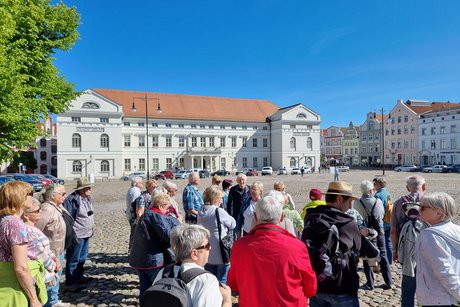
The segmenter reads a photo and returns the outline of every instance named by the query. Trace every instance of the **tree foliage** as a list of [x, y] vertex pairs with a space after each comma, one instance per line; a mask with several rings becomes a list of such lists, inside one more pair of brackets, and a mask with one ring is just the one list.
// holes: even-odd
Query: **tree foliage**
[[73, 84], [67, 82], [54, 65], [52, 56], [59, 50], [69, 50], [78, 38], [77, 27], [81, 18], [74, 7], [70, 8], [61, 3], [53, 5], [47, 0], [0, 0], [0, 162], [9, 160], [17, 150], [24, 149], [35, 142], [36, 137], [44, 133], [39, 130], [37, 123], [51, 113], [62, 113], [67, 109], [69, 101], [76, 97]]

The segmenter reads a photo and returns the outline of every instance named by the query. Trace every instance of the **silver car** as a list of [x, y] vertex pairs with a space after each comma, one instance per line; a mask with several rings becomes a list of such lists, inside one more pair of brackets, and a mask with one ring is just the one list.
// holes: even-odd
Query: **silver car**
[[398, 166], [393, 170], [398, 172], [402, 171], [411, 172], [416, 172], [419, 168], [417, 166], [413, 165], [400, 165], [402, 166]]

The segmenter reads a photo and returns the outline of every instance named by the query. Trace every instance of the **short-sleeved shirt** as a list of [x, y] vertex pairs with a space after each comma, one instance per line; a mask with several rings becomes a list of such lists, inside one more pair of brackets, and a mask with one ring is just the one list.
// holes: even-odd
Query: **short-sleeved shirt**
[[185, 213], [186, 211], [186, 216], [191, 216], [196, 217], [195, 215], [191, 214], [188, 213], [188, 210], [194, 210], [199, 211], [201, 207], [203, 204], [203, 200], [195, 185], [189, 184], [184, 188], [183, 195], [183, 206]]
[[12, 246], [16, 245], [27, 244], [29, 243], [30, 239], [27, 228], [24, 222], [19, 218], [15, 216], [12, 215], [0, 216], [0, 262], [12, 262]]

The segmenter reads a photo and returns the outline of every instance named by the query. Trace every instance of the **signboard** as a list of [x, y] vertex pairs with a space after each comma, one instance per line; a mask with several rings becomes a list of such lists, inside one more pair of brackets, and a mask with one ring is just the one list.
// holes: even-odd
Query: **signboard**
[[308, 132], [293, 132], [293, 135], [296, 136], [310, 136], [310, 133]]
[[100, 127], [77, 127], [77, 132], [103, 132], [105, 131], [104, 128]]

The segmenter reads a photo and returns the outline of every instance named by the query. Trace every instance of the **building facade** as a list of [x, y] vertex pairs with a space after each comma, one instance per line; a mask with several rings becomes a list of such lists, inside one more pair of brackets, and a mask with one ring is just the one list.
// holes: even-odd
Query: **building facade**
[[360, 158], [359, 151], [360, 147], [359, 140], [359, 135], [360, 127], [355, 126], [352, 121], [350, 122], [344, 133], [343, 142], [343, 164], [350, 166], [356, 166], [360, 165]]
[[460, 105], [456, 104], [451, 105], [445, 105], [431, 111], [422, 114], [418, 120], [419, 148], [420, 157], [419, 155], [420, 164], [426, 165], [441, 164], [458, 164], [460, 161], [460, 134], [458, 129], [460, 128]]
[[324, 129], [322, 134], [324, 141], [323, 140], [324, 146], [324, 152], [327, 165], [328, 164], [334, 165], [337, 163], [342, 163], [343, 155], [343, 145], [344, 129], [337, 126], [331, 126], [331, 127]]
[[271, 166], [275, 169], [280, 167], [293, 165], [294, 160], [301, 164], [312, 165], [319, 163], [319, 144], [320, 116], [302, 104], [281, 109], [271, 102], [264, 100], [240, 99], [99, 89], [92, 89], [84, 92], [75, 100], [71, 102], [69, 110], [57, 116], [58, 136], [58, 175], [63, 178], [76, 178], [92, 174], [96, 177], [120, 177], [134, 171], [154, 172], [165, 169], [182, 169], [197, 168], [210, 170], [225, 169], [233, 171], [246, 167], [260, 169], [264, 166]]
[[367, 115], [366, 121], [361, 125], [359, 142], [360, 144], [360, 155], [361, 165], [366, 166], [380, 166], [382, 159], [382, 153], [381, 149], [382, 145], [382, 119], [383, 121], [382, 115], [377, 114], [374, 112], [368, 112]]

